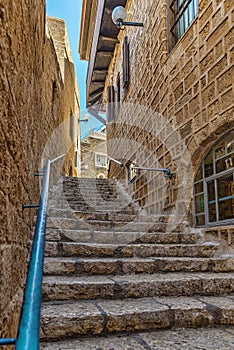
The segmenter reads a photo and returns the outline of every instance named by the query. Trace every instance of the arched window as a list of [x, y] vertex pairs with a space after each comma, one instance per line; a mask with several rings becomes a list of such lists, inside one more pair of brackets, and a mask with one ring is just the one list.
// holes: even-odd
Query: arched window
[[220, 225], [230, 223], [234, 223], [234, 129], [213, 145], [201, 163], [195, 176], [194, 189], [194, 198], [195, 216], [196, 226], [205, 226]]

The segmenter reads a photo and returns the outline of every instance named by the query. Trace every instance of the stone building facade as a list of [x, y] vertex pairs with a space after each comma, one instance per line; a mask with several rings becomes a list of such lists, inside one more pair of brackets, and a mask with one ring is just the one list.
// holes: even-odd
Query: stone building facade
[[85, 139], [81, 141], [81, 177], [86, 178], [107, 178], [108, 173], [107, 166], [108, 162], [107, 161], [107, 150], [105, 126], [98, 131], [91, 131]]
[[[78, 116], [79, 108], [79, 95], [76, 82], [74, 67], [70, 53], [64, 22], [49, 18], [46, 29], [45, 1], [34, 0], [24, 1], [0, 1], [0, 94], [1, 98], [0, 111], [0, 172], [1, 176], [0, 189], [0, 269], [1, 273], [0, 286], [0, 337], [15, 337], [21, 305], [28, 255], [28, 242], [33, 225], [35, 210], [22, 210], [22, 204], [38, 203], [40, 191], [38, 178], [34, 178], [34, 173], [44, 165], [47, 158], [52, 159], [62, 153], [66, 153], [66, 160], [59, 162], [64, 174], [77, 174], [74, 162], [74, 153], [78, 148], [76, 131], [77, 124], [75, 120]], [[52, 165], [52, 179], [54, 179], [55, 169]], [[60, 40], [60, 53], [57, 47]], [[59, 38], [55, 35], [59, 30]]]
[[[232, 0], [154, 1], [130, 0], [117, 2], [99, 1], [97, 9], [96, 26], [93, 36], [93, 43], [89, 58], [90, 62], [88, 76], [87, 103], [99, 104], [106, 101], [108, 114], [107, 135], [108, 155], [121, 161], [126, 165], [124, 170], [115, 163], [110, 164], [110, 175], [129, 182], [135, 199], [150, 213], [157, 215], [171, 213], [179, 220], [186, 217], [192, 225], [204, 227], [233, 224], [234, 216], [233, 168], [234, 112], [233, 86], [234, 80], [234, 5]], [[124, 5], [127, 11], [127, 21], [142, 22], [144, 27], [126, 26], [116, 34], [116, 28], [111, 19], [112, 10], [119, 5]], [[132, 169], [132, 165], [149, 168], [169, 168], [173, 174], [172, 180], [164, 178], [162, 173], [150, 171], [137, 171]], [[102, 52], [106, 55], [108, 50], [110, 59], [97, 67], [96, 63]], [[103, 82], [97, 87], [96, 70], [106, 72]]]

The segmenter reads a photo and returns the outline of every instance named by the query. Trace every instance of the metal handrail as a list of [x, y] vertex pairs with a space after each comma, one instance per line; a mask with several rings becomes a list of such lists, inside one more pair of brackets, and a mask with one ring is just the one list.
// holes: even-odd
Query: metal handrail
[[[160, 172], [164, 172], [169, 179], [172, 179], [173, 175], [170, 170], [171, 169], [165, 168], [152, 168], [142, 167], [138, 167], [134, 165], [135, 166], [131, 166], [131, 169], [137, 170], [154, 171]], [[118, 164], [123, 168], [125, 167], [125, 164], [109, 156], [107, 157], [110, 161], [111, 160]]]
[[63, 154], [59, 156], [51, 160], [50, 159], [50, 164], [51, 164], [61, 159], [62, 158], [64, 158], [66, 154]]
[[151, 171], [162, 172], [166, 173], [166, 176], [170, 179], [172, 179], [173, 174], [171, 173], [170, 169], [166, 168], [154, 168], [140, 167], [134, 166], [130, 168], [136, 170], [140, 170]]
[[0, 345], [11, 345], [15, 344], [15, 350], [39, 350], [40, 330], [41, 299], [42, 293], [43, 266], [44, 262], [45, 238], [48, 194], [49, 190], [50, 164], [64, 157], [66, 155], [62, 155], [52, 160], [48, 160], [45, 167], [43, 183], [35, 229], [33, 242], [30, 259], [24, 294], [23, 304], [21, 314], [17, 338], [4, 339], [0, 339]]
[[118, 164], [122, 167], [125, 167], [125, 165], [121, 162], [109, 156], [107, 157], [110, 161], [111, 160]]

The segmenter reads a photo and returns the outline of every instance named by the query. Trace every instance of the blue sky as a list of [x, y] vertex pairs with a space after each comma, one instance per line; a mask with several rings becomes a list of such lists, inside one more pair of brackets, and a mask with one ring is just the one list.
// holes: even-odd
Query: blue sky
[[[86, 78], [88, 62], [80, 60], [78, 52], [79, 39], [80, 29], [81, 11], [82, 7], [82, 0], [46, 0], [46, 9], [47, 15], [58, 18], [63, 19], [66, 23], [68, 35], [72, 52], [73, 58], [75, 64], [76, 74], [78, 82], [80, 93], [81, 112], [81, 116], [85, 113], [86, 103]], [[90, 121], [86, 124], [82, 123], [81, 126], [82, 130], [81, 133], [85, 132], [91, 127], [95, 127], [101, 124], [94, 117], [90, 117]]]

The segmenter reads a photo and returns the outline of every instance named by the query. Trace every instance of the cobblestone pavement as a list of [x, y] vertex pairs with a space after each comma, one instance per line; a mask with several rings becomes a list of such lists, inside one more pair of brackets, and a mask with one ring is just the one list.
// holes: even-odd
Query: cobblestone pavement
[[41, 350], [234, 350], [234, 327], [226, 327], [224, 328], [210, 328], [186, 329], [162, 331], [147, 333], [140, 333], [136, 335], [128, 336], [124, 335], [113, 337], [105, 337], [70, 341], [54, 343], [41, 344]]

